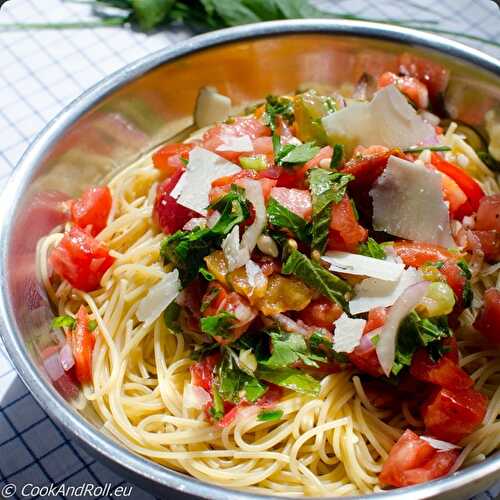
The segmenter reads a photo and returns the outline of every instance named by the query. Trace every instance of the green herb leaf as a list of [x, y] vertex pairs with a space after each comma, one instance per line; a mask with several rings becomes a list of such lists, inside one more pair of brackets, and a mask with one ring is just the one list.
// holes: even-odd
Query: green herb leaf
[[316, 396], [319, 395], [320, 389], [320, 383], [315, 379], [309, 375], [304, 373], [299, 370], [291, 368], [271, 369], [263, 366], [258, 368], [257, 377], [271, 383], [293, 390], [297, 392]]
[[220, 420], [224, 415], [224, 403], [222, 397], [218, 391], [216, 384], [212, 384], [212, 394], [213, 404], [210, 409], [210, 413], [216, 421]]
[[145, 31], [149, 31], [164, 21], [167, 17], [175, 2], [175, 0], [129, 0], [134, 12], [132, 19], [136, 21], [141, 29]]
[[54, 318], [51, 323], [52, 328], [67, 328], [71, 330], [73, 330], [76, 326], [76, 319], [68, 315], [62, 315]]
[[373, 238], [369, 237], [365, 243], [359, 245], [358, 249], [358, 253], [365, 256], [370, 257], [377, 259], [383, 260], [386, 258], [386, 254], [384, 250], [382, 245], [378, 244]]
[[315, 289], [330, 300], [337, 303], [346, 310], [347, 304], [345, 294], [351, 292], [352, 288], [347, 282], [336, 276], [297, 250], [292, 250], [282, 268], [282, 273], [286, 275], [293, 274], [309, 286]]
[[230, 337], [231, 333], [230, 330], [234, 325], [236, 318], [233, 314], [226, 312], [228, 311], [223, 311], [215, 315], [206, 317], [200, 319], [200, 324], [202, 332], [206, 333], [213, 337], [217, 336], [225, 338]]
[[292, 122], [294, 117], [293, 101], [285, 97], [280, 97], [269, 95], [266, 98], [265, 112], [264, 117], [264, 122], [271, 130], [274, 134], [277, 125], [276, 118], [279, 116], [288, 123]]
[[284, 166], [305, 163], [317, 155], [320, 150], [320, 147], [315, 145], [313, 141], [298, 145], [290, 144], [283, 145], [275, 156], [276, 164]]
[[283, 410], [279, 409], [277, 410], [263, 410], [258, 414], [257, 419], [257, 420], [267, 422], [273, 421], [280, 420], [283, 415]]
[[352, 175], [332, 172], [319, 168], [311, 168], [308, 173], [309, 186], [311, 193], [313, 214], [312, 215], [312, 249], [323, 253], [326, 247], [331, 217], [331, 206], [340, 202], [345, 195], [348, 183], [354, 178]]
[[181, 307], [174, 301], [168, 305], [163, 314], [164, 324], [165, 322], [166, 327], [175, 332], [181, 332], [181, 329], [179, 321], [181, 309]]
[[336, 144], [333, 146], [333, 150], [330, 164], [330, 168], [333, 170], [337, 170], [340, 166], [342, 162], [344, 154], [344, 146], [341, 144]]
[[460, 259], [457, 264], [460, 269], [462, 274], [465, 279], [465, 283], [462, 294], [462, 299], [463, 305], [466, 309], [471, 306], [473, 298], [473, 294], [472, 290], [471, 281], [472, 274], [467, 263], [464, 259]]
[[310, 237], [310, 225], [301, 217], [282, 205], [276, 200], [270, 197], [267, 208], [267, 215], [269, 223], [274, 227], [291, 231], [296, 238], [303, 242], [308, 242]]

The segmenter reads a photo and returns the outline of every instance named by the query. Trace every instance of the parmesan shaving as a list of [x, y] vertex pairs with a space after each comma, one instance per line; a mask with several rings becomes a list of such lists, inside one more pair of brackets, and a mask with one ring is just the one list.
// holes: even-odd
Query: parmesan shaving
[[366, 323], [366, 321], [362, 319], [357, 319], [349, 318], [344, 312], [334, 323], [335, 329], [334, 333], [333, 346], [334, 350], [338, 352], [350, 353], [359, 345]]

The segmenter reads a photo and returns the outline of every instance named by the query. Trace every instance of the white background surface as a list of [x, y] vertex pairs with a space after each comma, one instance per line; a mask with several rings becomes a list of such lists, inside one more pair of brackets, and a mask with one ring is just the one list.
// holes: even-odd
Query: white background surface
[[[124, 28], [99, 28], [81, 30], [0, 32], [0, 189], [4, 189], [7, 179], [29, 143], [49, 120], [81, 93], [107, 75], [140, 57], [189, 37], [190, 31], [178, 28], [147, 35]], [[19, 486], [28, 482], [40, 485], [53, 483], [79, 486], [85, 482], [101, 485], [106, 483], [125, 484], [123, 480], [89, 457], [65, 437], [35, 402], [15, 373], [0, 347], [0, 488], [8, 482]], [[460, 31], [500, 41], [500, 11], [492, 0], [338, 0], [316, 2], [322, 6], [337, 6], [338, 10], [347, 11], [372, 18], [441, 19], [443, 29]], [[89, 6], [57, 0], [10, 0], [0, 8], [0, 23], [89, 20], [93, 14]], [[500, 58], [500, 49], [474, 42], [467, 43]], [[134, 487], [132, 499], [152, 499], [149, 495]], [[500, 487], [479, 496], [481, 500], [494, 498], [500, 493]]]

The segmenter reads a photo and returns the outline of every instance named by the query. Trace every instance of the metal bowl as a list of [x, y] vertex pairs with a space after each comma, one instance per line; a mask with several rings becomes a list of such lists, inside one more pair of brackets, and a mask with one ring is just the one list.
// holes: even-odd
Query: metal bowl
[[[37, 241], [61, 221], [57, 201], [80, 194], [82, 189], [131, 161], [189, 123], [197, 90], [204, 85], [214, 85], [237, 104], [256, 100], [267, 94], [290, 92], [305, 81], [335, 85], [355, 81], [363, 71], [376, 72], [395, 63], [396, 56], [403, 51], [421, 54], [445, 64], [453, 72], [449, 110], [452, 115], [475, 124], [480, 123], [486, 110], [500, 102], [500, 61], [460, 44], [435, 36], [411, 30], [370, 23], [317, 20], [302, 20], [251, 25], [216, 32], [194, 38], [174, 47], [156, 52], [106, 78], [65, 108], [36, 139], [23, 157], [3, 194], [3, 208], [0, 238], [0, 283], [1, 334], [13, 364], [40, 405], [95, 456], [132, 481], [164, 498], [172, 488], [177, 496], [188, 494], [214, 499], [226, 498], [250, 500], [256, 495], [221, 488], [170, 470], [132, 453], [98, 430], [95, 416], [88, 409], [78, 412], [55, 390], [43, 368], [39, 354], [41, 348], [51, 342], [49, 323], [53, 315], [45, 294], [37, 280], [34, 255]], [[497, 453], [481, 463], [442, 479], [418, 486], [384, 493], [384, 500], [415, 498], [465, 498], [485, 489], [500, 477], [500, 457]], [[369, 497], [382, 498], [381, 493]]]

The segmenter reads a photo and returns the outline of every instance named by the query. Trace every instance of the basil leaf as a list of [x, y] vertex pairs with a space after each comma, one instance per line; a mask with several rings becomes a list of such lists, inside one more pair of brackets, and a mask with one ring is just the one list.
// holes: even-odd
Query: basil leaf
[[212, 406], [209, 411], [213, 418], [218, 421], [224, 416], [224, 403], [222, 398], [220, 394], [217, 389], [216, 384], [212, 384], [212, 396], [213, 402]]
[[230, 330], [234, 325], [236, 318], [233, 314], [226, 312], [228, 311], [223, 311], [215, 315], [206, 317], [200, 319], [200, 324], [202, 332], [206, 333], [213, 337], [218, 336], [224, 338], [228, 338], [231, 334]]
[[308, 173], [308, 178], [312, 201], [312, 249], [323, 253], [326, 247], [331, 217], [331, 206], [340, 202], [345, 195], [348, 183], [354, 178], [352, 175], [332, 172], [319, 168], [311, 168]]
[[369, 237], [365, 243], [359, 245], [358, 250], [359, 254], [378, 259], [383, 260], [386, 258], [386, 254], [382, 246], [376, 242], [373, 238]]
[[51, 323], [52, 328], [67, 328], [71, 330], [73, 330], [76, 326], [76, 319], [68, 315], [62, 315], [54, 318]]
[[337, 170], [340, 166], [341, 165], [344, 154], [344, 146], [341, 144], [335, 144], [333, 148], [333, 150], [330, 164], [330, 168], [333, 170]]
[[303, 164], [315, 157], [320, 152], [320, 147], [314, 145], [314, 142], [309, 142], [299, 145], [287, 144], [281, 147], [276, 157], [276, 164], [284, 166], [295, 164]]
[[181, 307], [174, 301], [168, 305], [163, 314], [164, 324], [165, 322], [166, 327], [175, 332], [180, 332], [181, 330], [179, 320], [181, 309]]
[[261, 20], [250, 8], [244, 5], [241, 1], [229, 0], [214, 0], [212, 4], [215, 11], [223, 20], [228, 26], [233, 26], [258, 22]]
[[462, 274], [465, 279], [465, 283], [464, 288], [462, 294], [462, 302], [465, 309], [471, 306], [473, 298], [473, 294], [472, 290], [471, 281], [472, 274], [467, 263], [464, 259], [460, 259], [457, 264], [460, 269]]
[[133, 19], [136, 20], [142, 30], [149, 31], [166, 19], [176, 0], [129, 0], [134, 11]]
[[264, 410], [259, 413], [257, 417], [257, 420], [266, 422], [278, 420], [283, 416], [283, 410], [279, 409], [277, 410]]
[[297, 250], [292, 251], [282, 267], [282, 273], [286, 275], [292, 274], [301, 279], [304, 283], [320, 292], [323, 295], [333, 302], [336, 302], [345, 309], [347, 308], [347, 302], [345, 296], [346, 293], [351, 292], [352, 288], [347, 282], [336, 276]]
[[296, 238], [303, 242], [308, 242], [310, 237], [310, 225], [301, 217], [282, 205], [276, 200], [270, 197], [267, 208], [267, 216], [270, 224], [278, 228], [286, 229], [292, 232]]
[[315, 379], [309, 375], [304, 373], [299, 370], [291, 368], [271, 369], [260, 365], [257, 374], [258, 378], [282, 387], [288, 388], [297, 392], [316, 396], [319, 395], [320, 389], [320, 383]]

